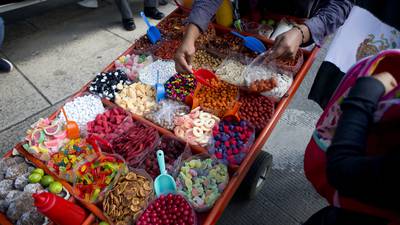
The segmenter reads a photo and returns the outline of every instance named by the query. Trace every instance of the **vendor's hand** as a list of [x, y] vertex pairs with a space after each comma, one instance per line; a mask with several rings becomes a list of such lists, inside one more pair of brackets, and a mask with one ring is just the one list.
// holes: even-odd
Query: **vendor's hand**
[[274, 45], [271, 50], [270, 57], [273, 58], [280, 58], [278, 57], [287, 58], [295, 58], [295, 57], [300, 46], [303, 42], [308, 42], [310, 38], [310, 32], [307, 26], [303, 25], [299, 25], [298, 27], [303, 31], [304, 36], [304, 40], [303, 39], [302, 32], [297, 28], [293, 28], [286, 32], [276, 37]]
[[197, 26], [193, 24], [189, 24], [187, 27], [184, 38], [182, 44], [178, 49], [175, 54], [175, 63], [176, 71], [180, 73], [192, 73], [192, 66], [191, 64], [192, 58], [195, 53], [195, 42], [197, 38], [198, 38], [200, 34], [200, 30]]
[[183, 42], [181, 46], [178, 49], [175, 54], [175, 67], [177, 72], [182, 73], [192, 73], [192, 66], [191, 64], [193, 55], [195, 54], [195, 47], [194, 43], [191, 43]]
[[391, 91], [398, 85], [396, 80], [393, 76], [393, 75], [387, 72], [383, 72], [375, 75], [373, 77], [382, 83], [385, 89], [385, 94], [389, 93]]

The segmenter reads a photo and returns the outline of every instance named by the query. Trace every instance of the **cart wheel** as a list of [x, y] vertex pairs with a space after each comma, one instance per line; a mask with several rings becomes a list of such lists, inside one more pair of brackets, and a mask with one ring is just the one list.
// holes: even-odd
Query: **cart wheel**
[[249, 200], [254, 199], [258, 192], [261, 190], [265, 183], [267, 177], [271, 169], [272, 163], [272, 155], [266, 152], [261, 151], [250, 168], [248, 172], [239, 187], [236, 194], [239, 199], [244, 200]]

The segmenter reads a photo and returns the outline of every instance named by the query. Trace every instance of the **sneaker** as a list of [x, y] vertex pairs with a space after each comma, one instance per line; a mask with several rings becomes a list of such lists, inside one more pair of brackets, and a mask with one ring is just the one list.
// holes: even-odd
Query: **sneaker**
[[122, 23], [125, 30], [130, 31], [135, 30], [136, 28], [135, 22], [134, 22], [133, 18], [129, 19], [122, 19]]
[[161, 20], [164, 16], [165, 15], [161, 12], [155, 7], [145, 7], [144, 9], [144, 13], [146, 16], [156, 20]]
[[168, 1], [166, 0], [159, 0], [159, 5], [163, 6], [168, 4]]
[[83, 0], [77, 3], [77, 4], [83, 7], [88, 8], [98, 8], [98, 1], [96, 0]]
[[0, 59], [0, 73], [8, 73], [12, 71], [13, 69], [13, 67], [12, 63], [5, 59], [1, 58]]

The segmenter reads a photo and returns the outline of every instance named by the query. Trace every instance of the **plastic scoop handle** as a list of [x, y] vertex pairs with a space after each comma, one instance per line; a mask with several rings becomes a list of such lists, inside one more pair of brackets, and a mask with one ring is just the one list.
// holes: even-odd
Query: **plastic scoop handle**
[[157, 154], [157, 159], [159, 166], [160, 170], [160, 174], [165, 175], [163, 174], [167, 174], [167, 173], [165, 165], [164, 152], [162, 150], [158, 150], [156, 154]]
[[149, 19], [145, 16], [144, 12], [140, 12], [140, 14], [143, 19], [149, 28], [152, 27], [152, 26], [148, 20]]
[[243, 38], [241, 39], [246, 39], [246, 37], [242, 35], [237, 32], [233, 31], [231, 31], [231, 33], [238, 37]]
[[61, 109], [64, 116], [68, 124], [70, 121], [68, 119], [68, 118], [65, 111], [63, 107]]

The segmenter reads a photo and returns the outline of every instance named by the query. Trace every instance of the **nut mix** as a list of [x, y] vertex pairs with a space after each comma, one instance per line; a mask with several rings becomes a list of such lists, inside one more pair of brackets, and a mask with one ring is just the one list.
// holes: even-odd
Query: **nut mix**
[[154, 46], [153, 45], [148, 38], [147, 35], [143, 35], [143, 36], [136, 40], [133, 45], [132, 47], [135, 54], [139, 54], [144, 53], [151, 50]]
[[126, 225], [130, 224], [137, 219], [140, 213], [146, 209], [148, 201], [152, 194], [153, 190], [152, 185], [152, 181], [147, 178], [147, 177], [134, 172], [130, 172], [119, 179], [118, 183], [114, 187], [112, 190], [107, 193], [103, 202], [103, 209], [106, 215], [111, 219], [113, 223], [120, 225]]
[[239, 110], [239, 117], [252, 123], [255, 127], [257, 131], [261, 131], [268, 123], [272, 117], [274, 112], [274, 102], [267, 97], [257, 94], [241, 93], [240, 98], [241, 106]]
[[163, 40], [165, 41], [161, 41], [158, 47], [154, 52], [154, 55], [159, 58], [167, 60], [172, 60], [174, 57], [176, 51], [181, 44], [181, 40]]
[[203, 110], [208, 111], [221, 118], [225, 115], [225, 113], [233, 107], [238, 97], [239, 91], [237, 87], [224, 81], [219, 80], [215, 79], [210, 80], [211, 87], [205, 86], [201, 86], [199, 90], [195, 94], [194, 99], [197, 99], [198, 104]]
[[193, 58], [193, 62], [192, 63], [195, 69], [196, 68], [210, 68], [211, 70], [215, 70], [221, 63], [223, 61], [219, 58], [213, 56], [205, 50], [197, 50]]
[[256, 80], [251, 83], [249, 89], [250, 87], [250, 91], [257, 92], [265, 92], [273, 90], [276, 86], [277, 88], [277, 81], [274, 77], [270, 77], [272, 78]]

